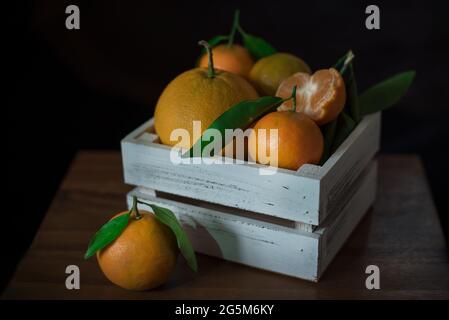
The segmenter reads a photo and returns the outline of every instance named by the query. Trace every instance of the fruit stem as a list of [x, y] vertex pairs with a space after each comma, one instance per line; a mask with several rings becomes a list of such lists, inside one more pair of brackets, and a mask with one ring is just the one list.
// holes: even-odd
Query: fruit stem
[[230, 47], [233, 45], [236, 31], [237, 31], [237, 27], [239, 26], [239, 22], [240, 10], [236, 9], [238, 10], [235, 10], [233, 23], [231, 31], [229, 37], [228, 43], [228, 47]]
[[292, 93], [292, 111], [296, 111], [296, 93], [297, 87], [296, 84], [293, 88]]
[[347, 68], [354, 58], [355, 57], [352, 51], [353, 50], [350, 50], [347, 55], [342, 68], [341, 67], [340, 74], [342, 75], [344, 74]]
[[214, 78], [215, 76], [215, 71], [213, 63], [213, 57], [212, 50], [210, 46], [207, 41], [203, 40], [202, 40], [198, 42], [198, 44], [204, 46], [207, 52], [208, 58], [208, 77], [210, 78]]
[[153, 206], [151, 204], [140, 200], [137, 200], [138, 205], [139, 204], [142, 204], [147, 206], [151, 208]]
[[138, 205], [139, 204], [142, 204], [151, 208], [153, 211], [154, 212], [153, 206], [149, 203], [139, 200], [137, 200]]
[[133, 202], [131, 212], [132, 214], [134, 211], [135, 215], [135, 220], [140, 220], [142, 217], [137, 207], [137, 205], [139, 201], [138, 201], [136, 196], [133, 196]]

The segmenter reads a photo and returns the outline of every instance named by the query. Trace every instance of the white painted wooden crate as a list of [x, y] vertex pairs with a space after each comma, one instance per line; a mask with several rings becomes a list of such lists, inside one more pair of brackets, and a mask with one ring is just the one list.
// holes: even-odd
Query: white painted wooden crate
[[[182, 198], [141, 187], [136, 188], [128, 194], [128, 204], [130, 208], [133, 194], [143, 200], [169, 208], [177, 215], [193, 244], [194, 248], [198, 252], [255, 267], [312, 281], [318, 280], [352, 231], [372, 204], [375, 198], [376, 191], [377, 163], [373, 159], [368, 165], [355, 179], [346, 190], [345, 202], [341, 206], [341, 210], [332, 213], [321, 226], [317, 227], [306, 224], [299, 224], [293, 221], [259, 214], [191, 199]], [[140, 206], [141, 210], [149, 208]]]
[[259, 175], [259, 169], [264, 167], [257, 164], [173, 164], [170, 160], [171, 147], [162, 145], [154, 131], [153, 120], [146, 122], [122, 140], [122, 152], [125, 182], [137, 186], [128, 195], [128, 206], [134, 196], [171, 209], [178, 217], [189, 235], [197, 252], [256, 267], [313, 281], [317, 281], [374, 200], [376, 188], [377, 165], [373, 158], [379, 148], [380, 138], [380, 114], [373, 114], [365, 117], [344, 142], [322, 166], [306, 164], [296, 171], [280, 169], [273, 175]]
[[260, 175], [258, 170], [264, 166], [257, 164], [183, 164], [175, 165], [170, 160], [171, 147], [160, 144], [158, 137], [155, 133], [152, 119], [135, 130], [121, 141], [125, 183], [139, 186], [175, 195], [244, 210], [293, 221], [299, 231], [311, 225], [320, 225], [329, 215], [340, 212], [350, 196], [349, 190], [360, 174], [367, 166], [378, 150], [380, 141], [380, 113], [365, 116], [344, 142], [322, 166], [306, 164], [296, 171], [281, 169], [274, 175]]

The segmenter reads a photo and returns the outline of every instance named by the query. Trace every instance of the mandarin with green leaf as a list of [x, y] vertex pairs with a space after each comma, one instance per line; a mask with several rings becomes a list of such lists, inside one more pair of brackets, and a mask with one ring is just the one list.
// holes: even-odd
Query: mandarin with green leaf
[[[184, 72], [169, 83], [162, 93], [157, 103], [154, 116], [155, 122], [155, 129], [162, 143], [168, 145], [175, 145], [188, 149], [194, 144], [193, 121], [201, 121], [201, 131], [204, 132], [212, 123], [216, 119], [231, 107], [244, 100], [256, 99], [258, 95], [256, 91], [250, 83], [242, 77], [233, 73], [215, 69], [214, 65], [213, 52], [206, 41], [201, 41], [200, 44], [206, 47], [208, 54], [208, 68], [197, 68]], [[189, 134], [190, 139], [183, 139], [180, 141], [172, 139], [172, 133], [177, 129], [185, 129]]]
[[[249, 78], [249, 75], [254, 62], [248, 50], [240, 45], [236, 44], [221, 44], [212, 48], [214, 59], [214, 67], [218, 69], [230, 72], [241, 76], [245, 78]], [[207, 68], [208, 64], [208, 56], [206, 52], [200, 59], [198, 66], [201, 68]]]
[[[111, 243], [101, 250], [97, 251], [97, 260], [100, 267], [105, 276], [113, 283], [123, 288], [130, 290], [148, 290], [159, 286], [166, 282], [173, 271], [177, 262], [178, 250], [176, 237], [169, 227], [160, 222], [152, 213], [140, 210], [138, 217], [130, 217], [129, 223], [120, 235]], [[116, 216], [127, 214], [129, 212], [122, 212]]]

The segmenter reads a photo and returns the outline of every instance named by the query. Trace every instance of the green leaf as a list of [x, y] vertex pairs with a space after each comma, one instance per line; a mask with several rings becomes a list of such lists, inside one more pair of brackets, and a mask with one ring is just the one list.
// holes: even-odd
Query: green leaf
[[339, 71], [342, 76], [344, 75], [347, 69], [348, 64], [352, 63], [352, 61], [354, 58], [355, 57], [352, 51], [353, 50], [350, 50], [336, 62], [333, 67], [334, 68]]
[[[229, 40], [229, 36], [225, 35], [217, 35], [208, 41], [208, 43], [211, 48], [221, 43]], [[203, 49], [204, 51], [205, 53], [205, 49]]]
[[346, 101], [345, 106], [341, 114], [335, 120], [321, 127], [324, 140], [324, 148], [322, 157], [320, 161], [321, 165], [325, 163], [331, 155], [340, 145], [352, 131], [360, 120], [360, 115], [357, 88], [353, 67], [353, 63], [354, 55], [352, 51], [349, 51], [335, 63], [333, 67], [340, 72], [345, 83], [346, 97]]
[[187, 262], [189, 266], [193, 271], [197, 272], [198, 268], [196, 257], [194, 250], [188, 238], [181, 225], [172, 211], [166, 208], [160, 207], [156, 205], [143, 202], [141, 202], [151, 207], [157, 219], [161, 222], [167, 226], [172, 230], [176, 237], [178, 246], [182, 255], [183, 255]]
[[348, 56], [349, 52], [347, 53], [343, 56], [340, 58], [339, 59], [333, 66], [333, 68], [334, 68], [340, 72], [341, 74], [341, 70], [343, 66], [346, 59], [347, 59], [347, 54]]
[[[256, 99], [243, 101], [233, 106], [216, 119], [207, 129], [217, 129], [221, 134], [223, 141], [203, 141], [202, 137], [195, 143], [190, 150], [183, 154], [183, 157], [189, 157], [202, 155], [204, 148], [210, 143], [220, 143], [223, 148], [225, 145], [225, 129], [235, 129], [239, 128], [244, 129], [248, 127], [253, 122], [264, 115], [272, 111], [275, 111], [278, 106], [281, 105], [284, 99], [278, 97], [268, 96], [267, 96]], [[199, 149], [201, 153], [198, 155], [193, 151]]]
[[229, 38], [228, 45], [230, 46], [234, 44], [235, 36], [235, 34], [239, 25], [240, 10], [236, 9], [234, 13], [234, 17], [232, 26], [231, 31], [228, 38]]
[[334, 139], [337, 127], [338, 118], [332, 121], [333, 122], [328, 123], [320, 128], [322, 132], [324, 141], [324, 147], [322, 156], [320, 161], [320, 165], [323, 165], [331, 155], [331, 149]]
[[342, 76], [345, 83], [346, 95], [346, 99], [345, 110], [353, 119], [357, 124], [360, 120], [360, 114], [358, 97], [357, 86], [352, 62], [355, 56], [350, 49], [344, 56], [340, 58], [334, 66], [335, 69], [339, 71]]
[[246, 33], [240, 28], [239, 29], [243, 39], [243, 43], [253, 57], [257, 60], [271, 55], [278, 51], [269, 43], [265, 40], [259, 37], [254, 36]]
[[112, 242], [121, 234], [128, 224], [130, 215], [129, 211], [128, 213], [116, 217], [112, 219], [102, 226], [97, 232], [91, 240], [89, 244], [86, 252], [84, 258], [87, 259], [94, 255], [97, 251], [102, 249], [108, 245]]
[[[210, 41], [207, 41], [210, 47], [212, 48], [223, 42], [228, 41], [229, 37], [230, 36], [224, 35], [218, 35], [208, 40]], [[196, 61], [196, 65], [198, 66], [202, 57], [206, 52], [206, 50], [203, 46], [203, 48], [201, 51], [201, 55], [198, 57]]]
[[377, 112], [382, 111], [396, 104], [407, 91], [413, 81], [415, 75], [415, 71], [408, 71], [396, 75], [375, 85], [360, 95], [360, 106], [361, 114], [364, 115]]
[[356, 123], [356, 124], [360, 122], [361, 118], [360, 112], [359, 99], [356, 80], [355, 81], [355, 76], [352, 63], [350, 63], [347, 68], [347, 71], [343, 77], [345, 82], [346, 96], [346, 102], [345, 109], [352, 118]]
[[[345, 107], [337, 119], [321, 128], [324, 139], [324, 150], [321, 162], [322, 165], [330, 156], [345, 140], [360, 121], [362, 116], [371, 113], [384, 110], [397, 102], [406, 92], [413, 80], [415, 72], [411, 71], [396, 75], [374, 86], [359, 96], [357, 90], [357, 86], [352, 61], [354, 56], [351, 50], [342, 57], [337, 62], [334, 66], [341, 74], [345, 82], [345, 86], [347, 97]], [[330, 151], [327, 147], [331, 145]]]
[[356, 126], [358, 124], [344, 111], [342, 112], [341, 112], [337, 119], [337, 126], [335, 135], [334, 140], [332, 144], [331, 151], [331, 153], [335, 152], [338, 148], [345, 140], [350, 134]]

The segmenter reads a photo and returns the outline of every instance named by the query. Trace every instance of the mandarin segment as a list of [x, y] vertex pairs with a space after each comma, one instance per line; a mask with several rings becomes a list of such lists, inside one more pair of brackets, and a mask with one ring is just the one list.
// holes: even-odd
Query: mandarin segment
[[[275, 95], [282, 98], [288, 98], [291, 94], [293, 86], [297, 85], [297, 90], [296, 94], [297, 100], [296, 111], [307, 115], [319, 125], [325, 124], [335, 119], [343, 109], [346, 101], [346, 93], [344, 81], [339, 72], [333, 68], [316, 71], [312, 76], [305, 73], [297, 73], [286, 79], [281, 83]], [[292, 101], [285, 101], [277, 110], [291, 110], [292, 106]]]
[[[308, 104], [306, 100], [307, 96], [304, 92], [305, 89], [310, 80], [310, 74], [306, 73], [299, 72], [284, 80], [279, 87], [276, 93], [276, 96], [286, 99], [292, 95], [292, 90], [295, 85], [297, 87], [296, 92], [296, 111], [301, 110], [301, 106]], [[292, 110], [293, 106], [292, 98], [282, 103], [282, 105], [277, 109], [282, 110]]]

